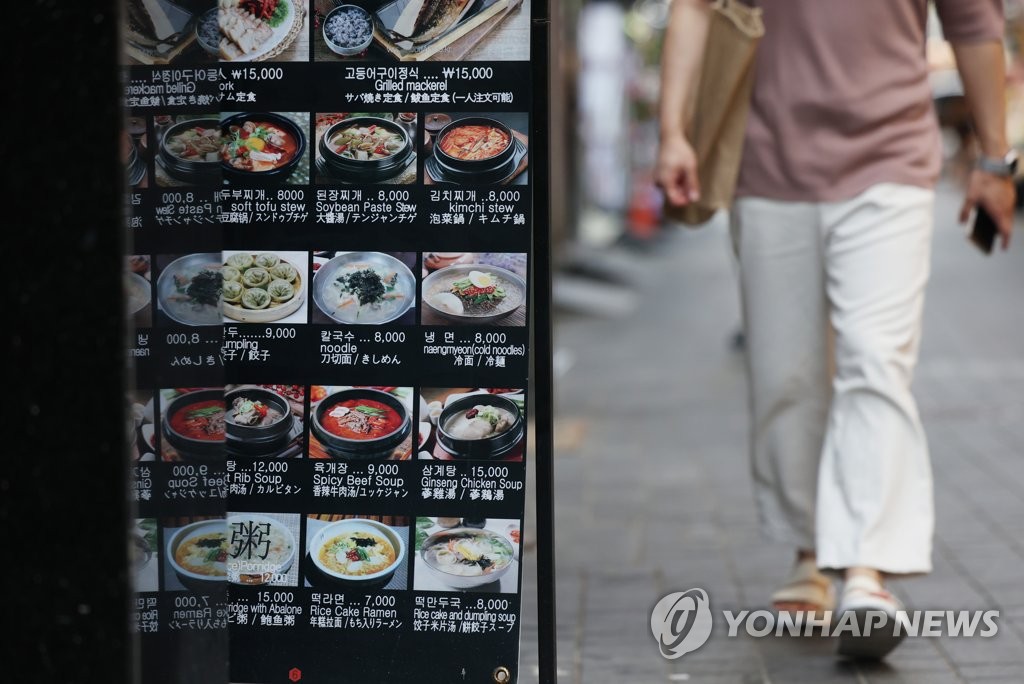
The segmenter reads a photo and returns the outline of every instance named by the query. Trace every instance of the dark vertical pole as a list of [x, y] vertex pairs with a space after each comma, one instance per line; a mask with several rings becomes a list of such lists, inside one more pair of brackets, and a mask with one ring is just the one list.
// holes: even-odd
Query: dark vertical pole
[[[128, 513], [123, 411], [124, 358], [122, 302], [123, 170], [118, 158], [121, 111], [117, 57], [119, 48], [118, 11], [115, 0], [82, 3], [32, 2], [21, 4], [5, 20], [5, 131], [0, 147], [4, 160], [2, 187], [5, 211], [2, 244], [8, 285], [0, 347], [4, 370], [3, 418], [4, 452], [0, 466], [0, 547], [3, 551], [4, 607], [0, 623], [4, 638], [0, 680], [7, 682], [61, 682], [123, 684], [129, 681], [129, 657], [126, 525]], [[71, 130], [82, 136], [78, 153], [70, 148]]]
[[536, 482], [539, 681], [543, 684], [554, 684], [556, 680], [556, 658], [553, 481], [553, 344], [551, 310], [552, 247], [550, 220], [549, 99], [550, 8], [547, 0], [533, 0], [533, 14], [531, 28], [531, 58], [533, 91], [533, 103], [531, 141], [531, 171], [534, 175], [533, 282], [535, 320], [534, 325], [534, 380], [536, 408]]

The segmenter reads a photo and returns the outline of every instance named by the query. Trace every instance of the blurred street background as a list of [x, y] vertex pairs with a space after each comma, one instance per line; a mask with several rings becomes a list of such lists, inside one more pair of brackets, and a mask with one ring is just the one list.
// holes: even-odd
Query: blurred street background
[[[768, 608], [768, 597], [791, 564], [793, 549], [777, 547], [760, 536], [751, 500], [743, 347], [735, 269], [723, 216], [698, 231], [663, 224], [659, 194], [651, 180], [657, 142], [655, 113], [661, 33], [668, 9], [664, 0], [642, 0], [634, 4], [568, 1], [554, 5], [552, 83], [552, 106], [552, 129], [569, 132], [553, 139], [553, 227], [557, 243], [555, 289], [556, 537], [559, 681], [571, 684], [622, 684], [682, 681], [708, 683], [1024, 683], [1024, 278], [1024, 221], [1020, 213], [1012, 250], [986, 257], [966, 242], [956, 219], [962, 197], [961, 184], [973, 160], [973, 141], [949, 47], [936, 31], [927, 46], [947, 168], [938, 190], [932, 278], [927, 297], [924, 339], [914, 386], [932, 448], [938, 522], [933, 575], [891, 584], [911, 609], [999, 609], [999, 634], [991, 639], [924, 638], [907, 640], [883, 665], [865, 666], [836, 660], [829, 639], [724, 638], [721, 623], [705, 647], [676, 661], [663, 660], [649, 631], [649, 611], [663, 594], [698, 587], [708, 590], [714, 611]], [[1007, 0], [1008, 126], [1013, 144], [1024, 149], [1024, 0]], [[536, 588], [527, 581], [524, 594], [522, 682], [536, 681]], [[533, 575], [528, 555], [524, 578]]]

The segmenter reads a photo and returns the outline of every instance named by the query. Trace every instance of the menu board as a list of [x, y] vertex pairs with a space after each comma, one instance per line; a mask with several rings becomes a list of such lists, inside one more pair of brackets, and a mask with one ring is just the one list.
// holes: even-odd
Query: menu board
[[543, 151], [535, 149], [530, 0], [218, 0], [125, 0], [125, 127], [122, 150], [128, 184], [125, 211], [130, 237], [125, 272], [135, 379], [127, 395], [135, 519], [130, 533], [141, 682], [360, 682], [517, 682], [522, 575], [520, 562], [528, 458], [531, 331], [534, 279], [534, 175]]

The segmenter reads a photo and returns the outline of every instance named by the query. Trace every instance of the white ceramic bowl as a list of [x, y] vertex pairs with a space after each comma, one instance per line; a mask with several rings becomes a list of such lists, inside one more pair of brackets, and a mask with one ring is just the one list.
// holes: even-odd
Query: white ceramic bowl
[[[332, 579], [355, 584], [386, 584], [405, 560], [406, 550], [405, 541], [390, 527], [378, 521], [354, 518], [330, 523], [319, 530], [309, 544], [309, 552], [311, 560], [319, 571]], [[375, 573], [357, 576], [341, 574], [326, 567], [320, 562], [319, 551], [329, 540], [339, 535], [358, 531], [376, 534], [390, 542], [395, 550], [395, 562], [386, 568]]]
[[214, 589], [225, 586], [227, 575], [215, 576], [199, 574], [188, 570], [179, 565], [175, 557], [177, 550], [181, 543], [191, 537], [218, 531], [227, 533], [227, 522], [223, 519], [212, 519], [191, 523], [181, 528], [171, 536], [167, 544], [167, 556], [169, 563], [183, 585], [194, 590]]

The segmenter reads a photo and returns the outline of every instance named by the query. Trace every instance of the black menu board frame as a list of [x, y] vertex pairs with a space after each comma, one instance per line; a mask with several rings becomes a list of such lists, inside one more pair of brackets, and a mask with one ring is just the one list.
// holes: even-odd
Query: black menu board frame
[[[128, 250], [126, 276], [135, 378], [128, 391], [135, 518], [130, 526], [135, 553], [133, 621], [141, 648], [141, 677], [147, 682], [210, 681], [518, 681], [526, 475], [534, 476], [540, 681], [555, 682], [552, 449], [550, 236], [548, 222], [547, 1], [469, 3], [411, 0], [382, 27], [371, 2], [348, 6], [333, 0], [236, 0], [211, 13], [197, 1], [125, 0], [128, 50], [125, 77]], [[328, 43], [351, 41], [372, 22], [370, 48]]]

